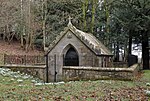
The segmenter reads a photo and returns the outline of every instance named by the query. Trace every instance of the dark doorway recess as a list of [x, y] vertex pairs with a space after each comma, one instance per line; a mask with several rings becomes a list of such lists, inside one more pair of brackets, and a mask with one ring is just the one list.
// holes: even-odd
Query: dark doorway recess
[[64, 65], [67, 66], [79, 66], [79, 57], [76, 51], [72, 46], [67, 52], [64, 58]]

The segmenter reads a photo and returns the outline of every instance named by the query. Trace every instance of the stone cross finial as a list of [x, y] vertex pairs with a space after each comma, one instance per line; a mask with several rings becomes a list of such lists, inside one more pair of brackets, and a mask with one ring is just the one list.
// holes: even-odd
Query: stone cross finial
[[68, 27], [72, 26], [71, 19], [72, 19], [69, 15], [69, 17], [68, 20], [69, 18]]

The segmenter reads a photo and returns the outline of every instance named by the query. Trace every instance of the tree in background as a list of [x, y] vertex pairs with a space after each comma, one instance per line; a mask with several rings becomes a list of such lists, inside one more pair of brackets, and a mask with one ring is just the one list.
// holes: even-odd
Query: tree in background
[[19, 16], [19, 12], [18, 10], [19, 6], [16, 4], [18, 4], [18, 0], [1, 0], [0, 5], [1, 12], [0, 13], [0, 19], [1, 25], [0, 24], [1, 33], [2, 37], [3, 35], [3, 40], [8, 41], [9, 44], [13, 38], [14, 37], [16, 33], [15, 31], [17, 27], [17, 23], [19, 18], [18, 14]]
[[133, 40], [141, 40], [138, 42], [142, 43], [142, 49], [143, 65], [144, 69], [148, 69], [148, 64], [149, 59], [148, 42], [150, 30], [149, 25], [150, 27], [150, 0], [1, 0], [0, 5], [1, 12], [0, 13], [0, 23], [1, 21], [0, 30], [0, 34], [3, 38], [3, 40], [10, 42], [14, 38], [20, 41], [22, 48], [28, 51], [34, 47], [35, 45], [45, 50], [49, 45], [55, 38], [64, 28], [68, 22], [68, 16], [71, 16], [73, 18], [72, 23], [80, 29], [84, 31], [89, 32], [93, 34], [100, 40], [110, 49], [111, 49], [115, 56], [115, 60], [119, 62], [119, 56], [120, 50], [124, 50], [124, 62], [129, 54], [131, 54], [131, 47]]
[[[80, 20], [82, 16], [81, 15], [82, 11], [81, 7], [82, 5], [80, 0], [57, 0], [59, 1], [53, 0], [49, 1], [43, 0], [43, 1], [39, 3], [42, 4], [38, 6], [41, 6], [37, 9], [35, 11], [37, 21], [38, 24], [39, 22], [39, 25], [43, 25], [37, 30], [37, 33], [35, 43], [42, 43], [43, 48], [44, 47], [47, 47], [55, 38], [64, 28], [67, 25], [68, 19], [69, 14], [73, 19], [73, 21], [72, 21], [76, 26], [80, 27], [82, 22]], [[44, 13], [41, 13], [42, 12]]]
[[3, 37], [3, 40], [5, 40], [9, 42], [10, 43], [14, 38], [18, 40], [20, 40], [21, 46], [23, 48], [27, 51], [32, 47], [33, 47], [34, 37], [34, 12], [33, 14], [34, 6], [35, 6], [34, 1], [28, 0], [4, 0], [0, 2], [1, 11], [0, 13], [1, 17], [0, 18], [1, 24], [0, 29], [2, 30], [1, 33]]
[[[100, 2], [99, 0], [99, 5], [96, 12], [96, 16], [95, 20], [96, 18], [95, 29], [95, 36], [100, 40], [113, 52], [115, 56], [114, 57], [115, 61], [119, 61], [119, 57], [120, 49], [124, 50], [124, 51], [128, 49], [124, 48], [124, 44], [127, 44], [126, 39], [127, 41], [127, 36], [122, 25], [117, 20], [114, 15], [115, 14], [118, 12], [115, 12], [115, 6], [114, 6], [116, 2], [112, 0], [101, 0]], [[126, 60], [124, 55], [124, 57], [123, 56], [125, 62]]]
[[83, 0], [82, 5], [82, 6], [83, 20], [82, 18], [83, 22], [83, 24], [84, 28], [82, 30], [87, 32], [94, 33], [95, 24], [95, 20], [96, 10], [98, 7], [99, 3], [98, 2], [100, 1], [96, 0]]
[[124, 27], [127, 31], [129, 36], [129, 55], [131, 52], [131, 47], [132, 39], [139, 39], [142, 44], [142, 51], [143, 65], [143, 69], [149, 69], [149, 51], [147, 47], [148, 47], [148, 42], [150, 30], [149, 25], [150, 27], [150, 0], [121, 0], [123, 1], [118, 0], [116, 7], [119, 10], [116, 10], [117, 14], [115, 16], [117, 19]]

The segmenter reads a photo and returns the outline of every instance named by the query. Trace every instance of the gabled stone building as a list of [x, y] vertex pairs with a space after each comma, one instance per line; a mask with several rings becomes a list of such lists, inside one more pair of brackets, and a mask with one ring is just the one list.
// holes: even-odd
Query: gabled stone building
[[62, 74], [63, 66], [77, 66], [100, 67], [107, 67], [111, 66], [112, 60], [112, 56], [113, 56], [111, 52], [98, 40], [92, 34], [86, 33], [78, 29], [74, 26], [72, 25], [71, 20], [70, 20], [66, 28], [64, 28], [64, 32], [63, 30], [54, 41], [50, 45], [47, 53], [49, 57], [48, 68], [48, 77], [49, 81], [52, 81], [57, 78], [57, 80], [61, 80], [62, 78]]

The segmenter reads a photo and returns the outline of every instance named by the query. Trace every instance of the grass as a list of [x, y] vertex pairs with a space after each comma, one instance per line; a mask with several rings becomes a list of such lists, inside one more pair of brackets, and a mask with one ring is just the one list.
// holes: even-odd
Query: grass
[[59, 84], [36, 86], [30, 81], [33, 79], [27, 79], [20, 83], [14, 78], [8, 77], [4, 77], [0, 75], [0, 101], [97, 101], [110, 101], [110, 99], [112, 99], [118, 101], [134, 101], [132, 100], [150, 101], [150, 98], [149, 98], [145, 95], [144, 90], [150, 90], [150, 86], [146, 86], [146, 83], [150, 83], [150, 70], [149, 70], [141, 72], [143, 74], [139, 76], [140, 78], [134, 81], [127, 81], [107, 80], [87, 81], [78, 81], [74, 82], [74, 81], [61, 84]]
[[146, 81], [150, 81], [150, 70], [146, 70], [144, 71], [143, 72], [143, 79], [148, 80]]

